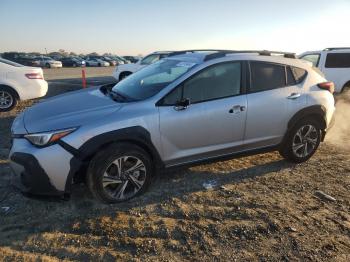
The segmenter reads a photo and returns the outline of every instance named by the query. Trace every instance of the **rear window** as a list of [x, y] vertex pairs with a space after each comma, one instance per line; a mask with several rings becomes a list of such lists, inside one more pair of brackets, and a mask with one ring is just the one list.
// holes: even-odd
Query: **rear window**
[[19, 67], [23, 67], [23, 65], [10, 61], [2, 58], [0, 58], [0, 63], [2, 63], [12, 66]]
[[250, 92], [258, 92], [263, 91], [270, 90], [286, 86], [286, 81], [285, 66], [268, 63], [260, 62], [250, 62], [251, 72], [251, 83]]
[[328, 53], [327, 56], [325, 66], [327, 68], [350, 68], [350, 53]]

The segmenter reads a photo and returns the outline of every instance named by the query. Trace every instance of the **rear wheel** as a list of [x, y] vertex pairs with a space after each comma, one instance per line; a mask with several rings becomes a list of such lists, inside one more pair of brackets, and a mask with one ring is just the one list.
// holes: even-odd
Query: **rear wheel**
[[0, 112], [6, 112], [12, 110], [17, 104], [18, 98], [17, 100], [17, 95], [11, 88], [4, 86], [0, 86]]
[[295, 125], [288, 134], [285, 142], [283, 146], [279, 151], [282, 156], [288, 160], [297, 163], [305, 162], [315, 153], [320, 143], [321, 139], [321, 130], [316, 120], [310, 119], [304, 119]]
[[153, 170], [151, 161], [149, 155], [141, 148], [132, 144], [126, 143], [122, 143], [120, 144], [113, 144], [109, 146], [104, 150], [98, 153], [91, 161], [88, 169], [87, 178], [87, 183], [90, 190], [96, 198], [106, 203], [114, 203], [126, 201], [142, 193], [146, 190], [150, 183]]

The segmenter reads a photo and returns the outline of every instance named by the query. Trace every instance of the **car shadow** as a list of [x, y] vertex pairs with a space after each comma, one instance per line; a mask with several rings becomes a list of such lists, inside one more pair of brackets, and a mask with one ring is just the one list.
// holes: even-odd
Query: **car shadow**
[[[9, 199], [6, 204], [16, 206], [19, 201], [25, 203], [26, 207], [22, 209], [19, 214], [15, 212], [7, 214], [7, 221], [10, 222], [10, 216], [31, 217], [31, 214], [39, 214], [41, 210], [46, 212], [46, 216], [40, 219], [41, 226], [35, 227], [35, 233], [51, 231], [60, 231], [69, 232], [77, 221], [86, 221], [90, 219], [106, 216], [115, 216], [119, 212], [128, 212], [135, 209], [143, 210], [142, 209], [154, 205], [158, 207], [165, 203], [169, 203], [174, 199], [179, 199], [185, 202], [187, 197], [194, 193], [206, 191], [203, 184], [209, 181], [214, 184], [213, 191], [222, 191], [225, 186], [243, 183], [249, 180], [296, 166], [275, 156], [277, 154], [271, 153], [275, 157], [273, 160], [255, 164], [250, 163], [248, 167], [239, 168], [223, 172], [221, 171], [212, 171], [211, 168], [216, 169], [224, 163], [220, 162], [215, 164], [176, 170], [169, 172], [164, 172], [155, 178], [147, 192], [131, 200], [117, 204], [104, 204], [94, 199], [84, 184], [78, 184], [73, 186], [73, 192], [69, 201], [63, 201], [62, 198], [48, 197], [39, 197], [31, 198], [23, 197], [19, 192], [13, 199]], [[33, 233], [33, 226], [38, 223], [37, 219], [33, 217], [23, 228], [23, 234], [20, 234], [23, 239]], [[5, 225], [0, 222], [0, 232], [6, 232], [11, 225]], [[233, 163], [240, 160], [231, 160]], [[61, 221], [66, 221], [63, 226]], [[13, 220], [12, 223], [17, 224]]]

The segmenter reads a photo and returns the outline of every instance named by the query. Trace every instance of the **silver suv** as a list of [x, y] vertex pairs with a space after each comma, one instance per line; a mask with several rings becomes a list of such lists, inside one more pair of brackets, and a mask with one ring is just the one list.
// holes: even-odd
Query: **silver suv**
[[95, 197], [107, 203], [125, 201], [145, 191], [155, 173], [168, 168], [226, 159], [269, 151], [278, 150], [284, 158], [299, 163], [308, 160], [315, 152], [331, 125], [335, 106], [333, 95], [334, 86], [313, 69], [309, 62], [296, 59], [289, 53], [277, 54], [265, 51], [197, 51], [191, 50], [173, 53], [168, 57], [139, 71], [118, 83], [74, 92], [53, 97], [30, 108], [16, 118], [12, 127], [13, 144], [10, 154], [11, 165], [18, 176], [24, 191], [35, 194], [56, 195], [70, 194], [73, 183], [84, 180]]

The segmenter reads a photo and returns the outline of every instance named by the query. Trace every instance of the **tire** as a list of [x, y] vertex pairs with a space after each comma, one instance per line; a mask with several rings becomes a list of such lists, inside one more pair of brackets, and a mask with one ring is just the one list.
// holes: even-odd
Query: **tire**
[[73, 63], [73, 67], [77, 67], [77, 63]]
[[306, 118], [297, 123], [289, 132], [287, 135], [285, 142], [279, 152], [285, 159], [295, 163], [301, 163], [306, 161], [311, 158], [316, 151], [320, 143], [321, 139], [321, 131], [320, 124], [315, 120], [310, 118]]
[[51, 68], [50, 64], [48, 63], [46, 63], [45, 67], [47, 68]]
[[101, 63], [98, 63], [98, 66], [101, 67]]
[[86, 66], [89, 67], [90, 66], [89, 63], [86, 63]]
[[6, 86], [0, 86], [0, 112], [7, 112], [11, 110], [17, 105], [18, 101], [18, 96], [16, 92], [12, 89]]
[[[128, 143], [114, 143], [95, 155], [90, 162], [87, 172], [87, 184], [94, 197], [105, 203], [117, 203], [126, 201], [143, 193], [148, 187], [151, 181], [153, 170], [152, 162], [149, 155], [141, 148], [135, 145]], [[137, 167], [135, 172], [125, 172], [125, 169], [129, 169]]]

